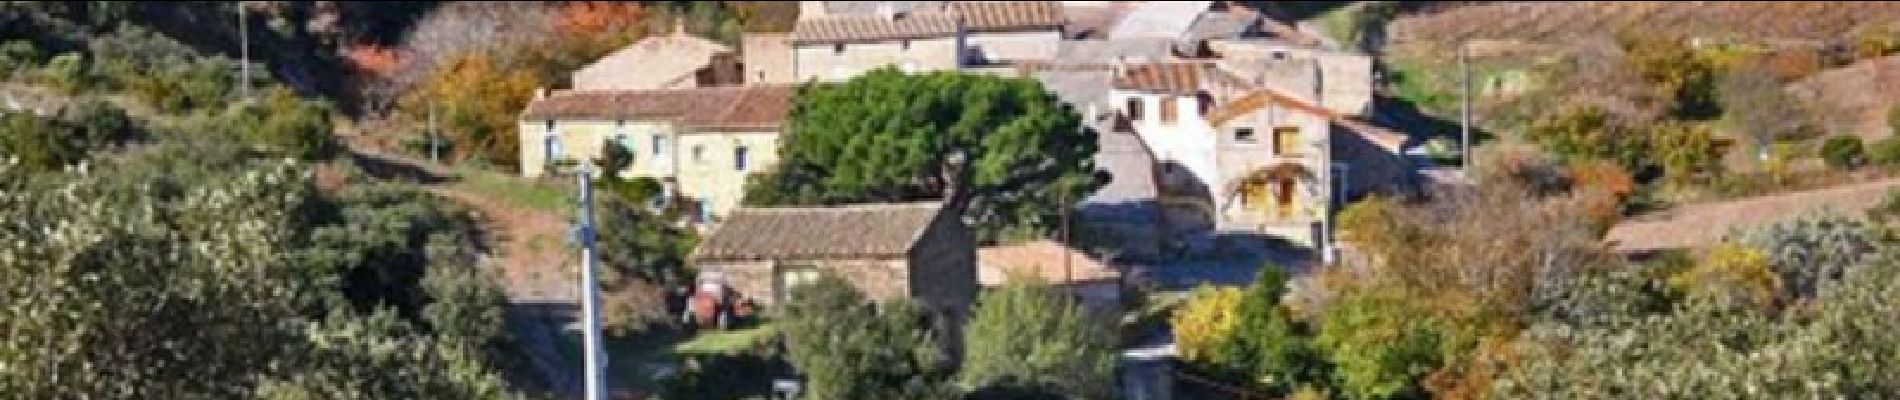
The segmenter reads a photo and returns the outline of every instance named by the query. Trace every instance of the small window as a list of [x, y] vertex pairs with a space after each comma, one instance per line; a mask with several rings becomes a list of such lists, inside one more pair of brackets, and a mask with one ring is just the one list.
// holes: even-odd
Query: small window
[[1279, 127], [1274, 129], [1273, 146], [1274, 152], [1279, 155], [1286, 156], [1298, 155], [1297, 148], [1300, 142], [1300, 132], [1298, 127]]
[[1205, 116], [1211, 109], [1215, 100], [1212, 95], [1205, 91], [1198, 91], [1195, 96], [1198, 109], [1197, 111], [1199, 115]]
[[652, 154], [657, 155], [663, 155], [666, 147], [666, 138], [662, 135], [652, 135]]
[[1135, 121], [1139, 121], [1143, 119], [1143, 114], [1142, 99], [1138, 97], [1132, 97], [1126, 100], [1125, 112], [1130, 120]]
[[556, 126], [556, 122], [553, 120], [546, 120], [545, 123], [545, 131], [551, 133], [555, 132]]
[[818, 280], [820, 276], [819, 270], [811, 266], [787, 266], [780, 269], [779, 276], [781, 295], [788, 299], [791, 292], [802, 286], [810, 284]]
[[833, 49], [835, 54], [843, 54], [846, 49], [846, 44], [840, 43], [834, 45]]
[[734, 153], [735, 170], [744, 171], [748, 169], [748, 148], [744, 146], [739, 146], [735, 148]]
[[561, 144], [558, 136], [550, 132], [549, 134], [545, 135], [546, 161], [551, 162], [556, 161], [562, 154]]
[[701, 145], [694, 145], [691, 149], [691, 155], [694, 162], [704, 162], [703, 152], [704, 154], [704, 147]]
[[904, 40], [900, 42], [900, 45], [902, 50], [909, 50], [911, 47], [911, 41], [909, 40]]
[[1177, 113], [1178, 103], [1177, 98], [1173, 97], [1163, 98], [1160, 104], [1160, 120], [1164, 123], [1173, 123], [1176, 121], [1178, 112]]
[[1247, 144], [1253, 144], [1257, 143], [1257, 138], [1254, 129], [1249, 127], [1244, 127], [1234, 129], [1234, 141], [1238, 143]]

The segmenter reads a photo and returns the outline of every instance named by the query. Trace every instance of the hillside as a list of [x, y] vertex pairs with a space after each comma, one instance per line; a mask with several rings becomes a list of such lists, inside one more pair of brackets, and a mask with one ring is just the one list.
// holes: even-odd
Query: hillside
[[1900, 56], [1889, 56], [1877, 59], [1862, 61], [1846, 67], [1825, 71], [1790, 85], [1790, 91], [1796, 96], [1812, 103], [1834, 131], [1855, 133], [1868, 140], [1876, 140], [1894, 136], [1888, 121], [1889, 110], [1900, 101]]
[[1900, 20], [1900, 3], [1832, 1], [1802, 2], [1644, 2], [1508, 2], [1448, 8], [1437, 12], [1413, 14], [1399, 18], [1388, 28], [1393, 43], [1414, 42], [1447, 42], [1465, 38], [1516, 39], [1535, 41], [1551, 41], [1610, 33], [1633, 29], [1662, 30], [1701, 36], [1728, 36], [1776, 40], [1826, 40], [1845, 37], [1865, 28]]

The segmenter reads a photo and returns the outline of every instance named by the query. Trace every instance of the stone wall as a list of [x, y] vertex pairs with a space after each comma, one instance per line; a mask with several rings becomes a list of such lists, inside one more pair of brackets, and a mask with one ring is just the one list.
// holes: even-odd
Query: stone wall
[[781, 33], [747, 33], [742, 36], [743, 81], [749, 84], [790, 83], [796, 82], [793, 50], [789, 40], [789, 34]]
[[957, 39], [953, 37], [944, 37], [877, 42], [845, 43], [819, 43], [801, 44], [794, 47], [793, 53], [795, 69], [794, 80], [803, 81], [814, 79], [822, 81], [842, 81], [883, 66], [896, 66], [918, 72], [957, 69], [959, 64]]
[[808, 266], [837, 275], [875, 301], [886, 301], [910, 296], [909, 289], [905, 283], [909, 281], [908, 262], [900, 257], [886, 258], [755, 261], [701, 262], [694, 265], [703, 272], [714, 272], [723, 274], [727, 283], [744, 298], [750, 299], [765, 307], [776, 307], [786, 297], [778, 290], [780, 286], [778, 270]]
[[1061, 32], [1057, 30], [1010, 32], [973, 32], [967, 35], [967, 48], [975, 61], [988, 63], [1026, 61], [1045, 61], [1054, 59], [1061, 45]]

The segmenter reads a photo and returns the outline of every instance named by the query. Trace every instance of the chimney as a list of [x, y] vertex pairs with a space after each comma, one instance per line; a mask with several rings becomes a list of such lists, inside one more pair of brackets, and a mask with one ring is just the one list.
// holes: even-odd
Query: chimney
[[895, 20], [898, 16], [898, 11], [893, 3], [889, 1], [880, 1], [876, 3], [876, 13], [882, 18], [886, 20]]
[[674, 22], [673, 33], [676, 36], [682, 36], [686, 35], [686, 30], [684, 21], [683, 17], [676, 17]]
[[535, 91], [535, 100], [541, 100], [547, 98], [549, 91], [546, 87], [537, 87]]
[[1125, 55], [1118, 54], [1112, 66], [1112, 71], [1114, 75], [1118, 77], [1127, 73], [1127, 56]]

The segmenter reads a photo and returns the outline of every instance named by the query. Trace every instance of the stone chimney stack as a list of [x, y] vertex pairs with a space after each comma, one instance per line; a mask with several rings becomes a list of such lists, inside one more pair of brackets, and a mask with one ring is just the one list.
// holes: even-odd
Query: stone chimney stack
[[535, 99], [538, 100], [546, 99], [549, 94], [549, 90], [545, 87], [537, 87], [535, 91]]

